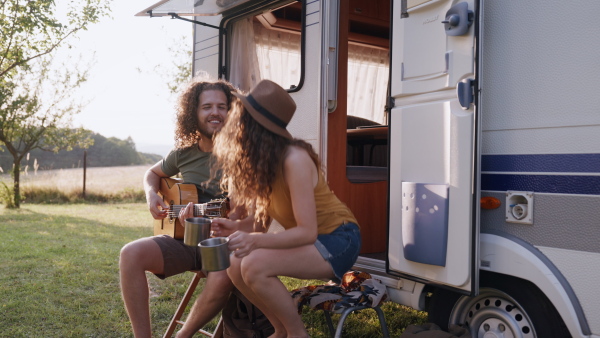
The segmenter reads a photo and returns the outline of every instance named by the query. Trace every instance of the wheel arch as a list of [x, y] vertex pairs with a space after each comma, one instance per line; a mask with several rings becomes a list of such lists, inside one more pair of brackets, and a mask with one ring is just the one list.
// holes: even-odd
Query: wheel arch
[[530, 282], [543, 293], [554, 306], [573, 336], [586, 336], [592, 334], [580, 303], [572, 287], [556, 266], [540, 251], [529, 243], [515, 236], [499, 231], [488, 231], [480, 236], [481, 245], [480, 250], [480, 270], [492, 273], [502, 274]]

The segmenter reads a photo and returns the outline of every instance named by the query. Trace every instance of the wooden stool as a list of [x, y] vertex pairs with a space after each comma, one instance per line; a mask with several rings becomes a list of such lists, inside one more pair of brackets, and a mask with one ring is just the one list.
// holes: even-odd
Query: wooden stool
[[[206, 278], [206, 275], [201, 271], [194, 271], [194, 276], [187, 289], [164, 335], [163, 338], [170, 338], [176, 329], [178, 324], [182, 326], [185, 322], [180, 320], [201, 278]], [[213, 333], [200, 329], [198, 332], [208, 337], [221, 338], [222, 336], [222, 319], [220, 319], [217, 325], [217, 327]]]

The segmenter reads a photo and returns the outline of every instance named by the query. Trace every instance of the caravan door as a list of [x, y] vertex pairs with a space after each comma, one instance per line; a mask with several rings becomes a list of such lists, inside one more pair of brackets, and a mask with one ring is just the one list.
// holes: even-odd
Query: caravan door
[[466, 293], [477, 293], [477, 224], [474, 216], [477, 191], [474, 187], [476, 147], [475, 69], [475, 0], [462, 1], [408, 0], [394, 1], [393, 18], [391, 92], [396, 104], [390, 113], [390, 137], [389, 232], [387, 269], [389, 274], [429, 284], [434, 284]]

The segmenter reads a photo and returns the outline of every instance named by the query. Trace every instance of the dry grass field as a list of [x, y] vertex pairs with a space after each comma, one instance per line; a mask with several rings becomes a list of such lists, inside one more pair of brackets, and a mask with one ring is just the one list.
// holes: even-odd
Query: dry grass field
[[[142, 181], [145, 171], [151, 166], [147, 165], [139, 166], [97, 167], [87, 168], [86, 173], [86, 191], [100, 193], [108, 193], [126, 189], [143, 189]], [[30, 171], [21, 174], [21, 186], [24, 188], [30, 187], [49, 188], [56, 188], [66, 192], [82, 191], [83, 187], [83, 168], [75, 168], [73, 169], [41, 170], [36, 172]], [[2, 179], [7, 183], [11, 181], [10, 175], [2, 175]]]
[[[85, 190], [87, 201], [106, 202], [114, 201], [119, 202], [144, 202], [143, 178], [146, 171], [151, 165], [140, 165], [138, 166], [97, 167], [87, 168]], [[83, 201], [83, 178], [84, 174], [82, 168], [75, 168], [71, 169], [43, 170], [21, 172], [21, 191], [24, 197], [23, 203], [48, 203], [79, 202]], [[10, 188], [14, 185], [10, 174], [1, 174], [0, 180]]]

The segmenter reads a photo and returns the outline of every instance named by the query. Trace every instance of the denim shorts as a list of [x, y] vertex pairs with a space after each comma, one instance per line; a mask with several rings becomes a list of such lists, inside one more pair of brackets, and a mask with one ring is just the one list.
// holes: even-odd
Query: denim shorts
[[361, 246], [361, 242], [360, 231], [358, 225], [354, 223], [345, 223], [340, 226], [330, 234], [326, 234], [318, 235], [315, 245], [325, 260], [329, 262], [336, 277], [334, 280], [339, 284], [343, 275], [352, 268], [358, 257]]

